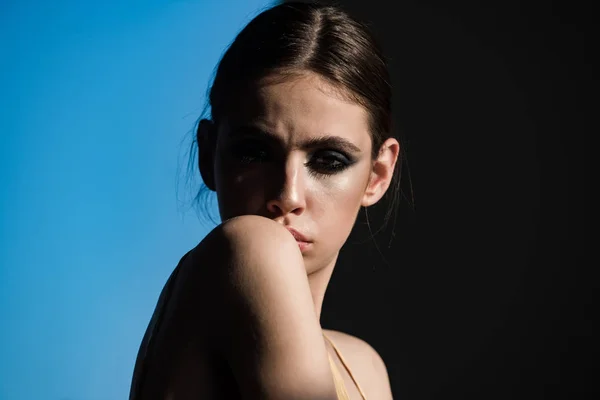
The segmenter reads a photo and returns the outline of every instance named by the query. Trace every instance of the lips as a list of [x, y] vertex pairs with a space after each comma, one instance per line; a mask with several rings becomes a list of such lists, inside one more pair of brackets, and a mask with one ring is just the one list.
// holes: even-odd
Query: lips
[[294, 229], [294, 228], [285, 226], [292, 235], [296, 240], [300, 249], [303, 253], [310, 247], [311, 243], [311, 241], [305, 236], [301, 233]]
[[298, 231], [291, 227], [286, 227], [286, 228], [298, 242], [310, 243], [310, 241], [308, 238]]

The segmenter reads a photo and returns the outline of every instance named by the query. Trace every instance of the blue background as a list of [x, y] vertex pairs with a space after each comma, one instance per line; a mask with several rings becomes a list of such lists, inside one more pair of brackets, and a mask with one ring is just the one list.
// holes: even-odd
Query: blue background
[[121, 1], [3, 2], [0, 9], [0, 274], [0, 399], [106, 400], [127, 398], [137, 349], [162, 286], [181, 256], [203, 238], [213, 225], [197, 216], [192, 200], [200, 183], [199, 177], [187, 184], [187, 154], [194, 124], [204, 109], [208, 84], [220, 55], [244, 24], [272, 2], [256, 0], [218, 1]]

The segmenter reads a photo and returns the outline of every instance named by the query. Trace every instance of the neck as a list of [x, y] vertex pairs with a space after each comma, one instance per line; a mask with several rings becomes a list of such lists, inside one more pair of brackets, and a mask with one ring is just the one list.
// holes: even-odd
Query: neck
[[337, 260], [338, 255], [337, 253], [334, 257], [326, 266], [308, 274], [308, 279], [317, 318], [320, 321], [322, 306], [327, 288], [332, 275], [335, 264]]

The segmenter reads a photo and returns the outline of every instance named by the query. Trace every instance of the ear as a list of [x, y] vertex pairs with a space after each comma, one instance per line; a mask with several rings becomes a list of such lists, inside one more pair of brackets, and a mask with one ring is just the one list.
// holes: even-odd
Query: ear
[[214, 156], [216, 148], [216, 144], [217, 130], [214, 122], [203, 118], [199, 123], [197, 128], [196, 137], [198, 145], [198, 164], [201, 176], [205, 184], [210, 190], [215, 191], [214, 170]]
[[388, 138], [381, 146], [377, 158], [373, 162], [371, 175], [362, 200], [361, 205], [367, 207], [375, 204], [384, 196], [391, 183], [400, 151], [400, 144], [395, 138]]

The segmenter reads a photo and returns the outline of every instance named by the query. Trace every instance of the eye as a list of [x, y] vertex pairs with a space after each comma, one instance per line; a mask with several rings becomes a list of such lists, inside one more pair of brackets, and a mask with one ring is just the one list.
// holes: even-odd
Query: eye
[[307, 164], [311, 169], [314, 172], [321, 175], [331, 175], [344, 170], [354, 163], [354, 160], [341, 152], [332, 150], [323, 150], [315, 153]]
[[267, 146], [259, 141], [253, 140], [246, 140], [235, 143], [231, 146], [231, 152], [234, 158], [240, 162], [247, 164], [257, 162], [266, 162], [269, 158], [269, 150]]

